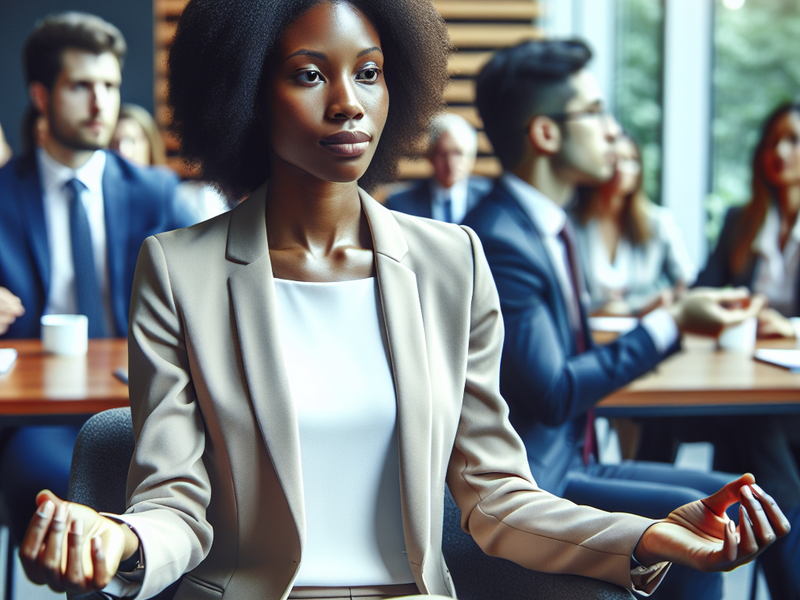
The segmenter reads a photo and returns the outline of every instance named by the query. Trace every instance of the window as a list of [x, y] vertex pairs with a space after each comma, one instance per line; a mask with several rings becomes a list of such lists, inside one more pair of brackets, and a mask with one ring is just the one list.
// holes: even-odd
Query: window
[[614, 83], [614, 102], [616, 115], [621, 125], [639, 144], [642, 150], [644, 183], [646, 192], [651, 199], [658, 202], [661, 196], [662, 146], [662, 94], [664, 9], [661, 2], [652, 0], [618, 0], [616, 6], [616, 75]]
[[780, 103], [797, 97], [800, 93], [800, 62], [796, 54], [797, 42], [800, 38], [800, 4], [793, 0], [715, 0], [714, 31], [715, 63], [713, 73], [712, 162], [712, 191], [706, 203], [708, 214], [706, 233], [713, 247], [727, 209], [732, 205], [746, 203], [750, 196], [752, 153], [760, 135], [760, 127], [767, 114]]

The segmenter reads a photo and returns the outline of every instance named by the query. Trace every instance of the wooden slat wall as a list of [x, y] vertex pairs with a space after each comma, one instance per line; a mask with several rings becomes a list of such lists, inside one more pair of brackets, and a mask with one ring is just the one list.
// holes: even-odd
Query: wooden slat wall
[[[482, 123], [474, 107], [474, 78], [496, 49], [513, 45], [527, 39], [541, 38], [543, 32], [534, 25], [540, 11], [536, 0], [434, 0], [436, 7], [448, 23], [451, 40], [458, 51], [452, 56], [449, 66], [451, 81], [445, 95], [449, 111], [463, 116], [479, 130], [479, 155], [475, 169], [476, 174], [495, 176], [500, 173], [500, 165], [493, 155], [490, 143], [482, 131]], [[155, 78], [155, 96], [156, 118], [165, 131], [169, 121], [169, 111], [166, 101], [166, 81], [167, 75], [166, 58], [170, 42], [175, 32], [177, 20], [188, 0], [154, 0]], [[407, 159], [400, 164], [400, 179], [429, 177], [431, 171], [427, 161]], [[185, 176], [191, 176], [177, 158], [178, 144], [169, 134], [165, 134], [170, 164]]]

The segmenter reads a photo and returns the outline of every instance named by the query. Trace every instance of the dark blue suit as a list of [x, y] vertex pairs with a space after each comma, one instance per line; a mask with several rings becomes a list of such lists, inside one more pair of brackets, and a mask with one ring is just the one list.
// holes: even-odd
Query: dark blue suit
[[[145, 169], [134, 166], [115, 154], [108, 152], [103, 177], [103, 188], [109, 282], [116, 337], [127, 335], [128, 309], [134, 270], [139, 248], [148, 235], [190, 224], [174, 213], [174, 191], [178, 181], [174, 173], [161, 169]], [[26, 311], [9, 329], [4, 338], [38, 338], [40, 334], [39, 318], [44, 313], [50, 282], [50, 259], [40, 179], [35, 154], [12, 160], [0, 171], [0, 286], [5, 287], [20, 298]]]
[[[391, 209], [408, 214], [432, 219], [432, 180], [423, 180], [416, 183], [409, 189], [390, 196], [386, 202], [386, 206]], [[468, 181], [467, 206], [468, 212], [478, 204], [482, 197], [486, 195], [491, 189], [491, 181], [487, 179], [478, 177], [470, 177]]]
[[[479, 235], [498, 289], [506, 332], [501, 369], [501, 390], [510, 407], [510, 419], [525, 443], [532, 472], [540, 487], [579, 502], [608, 510], [634, 512], [659, 519], [681, 504], [711, 493], [730, 479], [722, 476], [680, 472], [671, 467], [628, 462], [618, 465], [583, 464], [583, 447], [587, 413], [600, 399], [654, 367], [663, 357], [642, 325], [605, 346], [595, 347], [587, 335], [587, 350], [578, 354], [566, 303], [541, 236], [528, 215], [500, 179], [490, 194], [463, 221]], [[677, 568], [657, 592], [658, 598], [714, 598], [721, 596], [721, 577], [717, 574], [706, 575]], [[582, 328], [588, 332], [585, 307], [581, 307]]]
[[[178, 180], [172, 172], [160, 169], [144, 169], [132, 165], [117, 155], [109, 152], [103, 174], [103, 189], [108, 271], [115, 336], [126, 336], [133, 276], [139, 248], [146, 236], [190, 224], [174, 211], [174, 193]], [[4, 338], [38, 338], [40, 334], [40, 318], [46, 306], [51, 274], [50, 257], [43, 205], [43, 196], [36, 157], [32, 154], [10, 161], [0, 172], [0, 286], [5, 287], [21, 299], [26, 312], [12, 324]], [[20, 428], [11, 435], [3, 452], [0, 480], [7, 485], [2, 489], [11, 519], [11, 528], [16, 537], [21, 535], [35, 508], [33, 495], [45, 486], [65, 497], [73, 446], [78, 426], [38, 426]], [[14, 482], [12, 489], [7, 482]]]

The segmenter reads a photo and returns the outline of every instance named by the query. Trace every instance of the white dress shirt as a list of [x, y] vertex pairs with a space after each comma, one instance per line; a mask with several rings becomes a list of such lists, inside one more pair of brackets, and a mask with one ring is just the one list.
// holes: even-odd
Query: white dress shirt
[[[574, 331], [578, 331], [582, 327], [578, 310], [578, 305], [575, 301], [576, 295], [572, 281], [567, 253], [563, 242], [559, 235], [567, 219], [567, 215], [563, 209], [532, 186], [507, 170], [502, 176], [502, 182], [512, 194], [529, 217], [540, 235], [556, 275], [560, 289], [565, 300], [570, 323]], [[677, 339], [679, 334], [676, 323], [665, 309], [657, 309], [647, 314], [640, 322], [651, 337], [658, 352], [663, 354]], [[589, 304], [588, 293], [585, 289], [580, 290], [580, 300], [585, 307]]]
[[64, 187], [69, 180], [76, 178], [88, 188], [81, 195], [90, 228], [95, 266], [102, 293], [108, 331], [115, 331], [112, 316], [107, 260], [107, 247], [102, 179], [106, 161], [105, 151], [97, 150], [86, 163], [77, 169], [72, 169], [55, 160], [44, 150], [40, 148], [36, 150], [43, 195], [43, 205], [51, 268], [49, 288], [44, 314], [73, 314], [77, 312], [77, 304], [69, 218], [69, 198]]
[[634, 244], [625, 235], [618, 240], [613, 263], [604, 242], [598, 219], [590, 219], [585, 224], [575, 223], [575, 231], [592, 306], [599, 307], [616, 298], [624, 299], [635, 312], [641, 309], [656, 293], [681, 281], [688, 286], [694, 283], [697, 273], [672, 214], [667, 208], [648, 203], [645, 208], [645, 215], [650, 231], [650, 238], [641, 244]]
[[468, 180], [466, 179], [457, 182], [449, 189], [442, 187], [435, 179], [431, 179], [432, 215], [433, 220], [445, 221], [445, 214], [444, 203], [449, 196], [451, 203], [451, 222], [456, 223], [461, 223], [466, 215], [468, 208]]
[[783, 249], [780, 248], [780, 216], [777, 208], [773, 203], [769, 208], [763, 224], [750, 247], [758, 257], [755, 268], [752, 292], [765, 294], [769, 300], [769, 305], [785, 316], [789, 317], [794, 327], [796, 337], [800, 340], [800, 318], [795, 314], [796, 298], [798, 287], [798, 272], [800, 268], [800, 219], [797, 219]]

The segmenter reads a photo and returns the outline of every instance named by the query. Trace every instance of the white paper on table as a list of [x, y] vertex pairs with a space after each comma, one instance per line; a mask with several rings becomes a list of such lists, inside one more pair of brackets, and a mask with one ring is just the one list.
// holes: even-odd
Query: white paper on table
[[17, 350], [10, 348], [2, 348], [0, 351], [0, 374], [4, 374], [8, 372], [15, 361], [18, 355]]
[[761, 361], [766, 362], [784, 368], [788, 369], [793, 372], [800, 372], [800, 349], [756, 349], [753, 357]]

